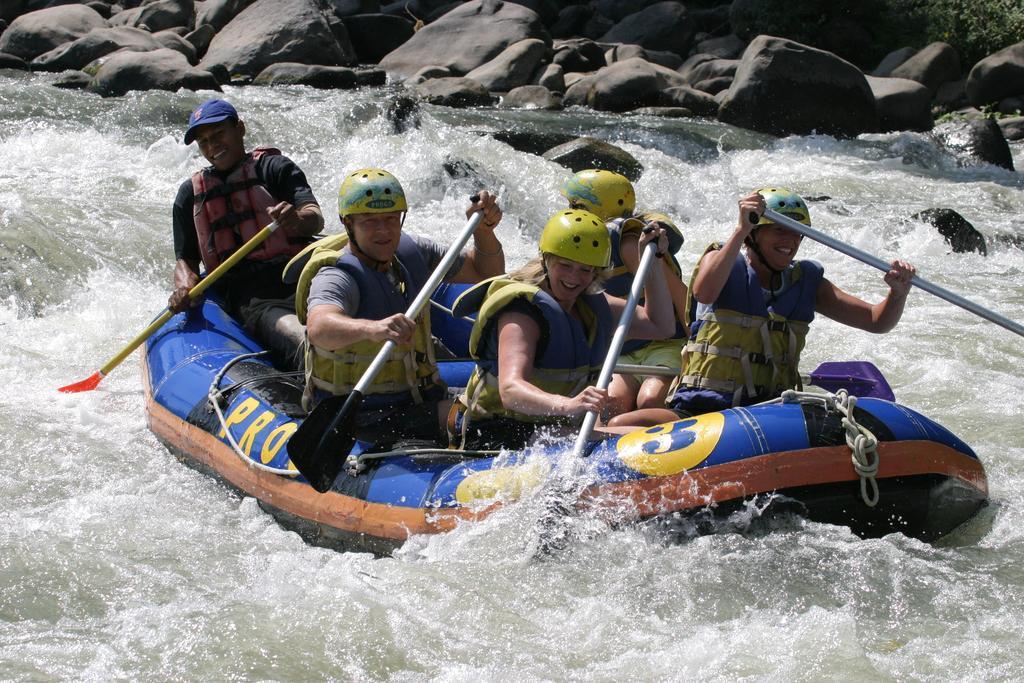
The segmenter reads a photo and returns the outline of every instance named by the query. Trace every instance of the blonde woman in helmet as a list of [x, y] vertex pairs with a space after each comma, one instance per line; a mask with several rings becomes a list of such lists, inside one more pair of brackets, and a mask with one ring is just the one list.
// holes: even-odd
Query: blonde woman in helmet
[[[306, 356], [307, 408], [327, 394], [344, 395], [350, 392], [387, 340], [396, 344], [391, 356], [367, 390], [357, 419], [358, 437], [369, 442], [395, 441], [395, 436], [436, 440], [442, 439], [441, 418], [448, 413], [447, 389], [439, 377], [430, 331], [429, 305], [417, 320], [410, 320], [404, 313], [446, 253], [445, 248], [429, 240], [404, 233], [403, 227], [408, 207], [404, 190], [395, 176], [383, 169], [366, 168], [348, 174], [339, 189], [339, 214], [348, 236], [348, 244], [338, 253], [329, 254], [327, 263], [313, 255], [299, 279], [297, 299], [303, 299], [299, 315], [306, 317], [308, 342]], [[473, 236], [475, 245], [464, 252], [445, 276], [445, 281], [471, 283], [505, 272], [502, 246], [493, 232], [502, 215], [493, 195], [481, 190], [466, 215], [482, 210], [484, 216]]]
[[810, 216], [805, 200], [785, 188], [764, 188], [740, 199], [738, 225], [727, 242], [709, 245], [691, 279], [692, 334], [685, 350], [683, 370], [667, 410], [653, 409], [620, 416], [625, 424], [657, 424], [680, 417], [747, 405], [777, 397], [783, 390], [799, 385], [798, 363], [809, 326], [816, 312], [849, 326], [876, 333], [891, 331], [902, 315], [915, 268], [904, 260], [894, 260], [884, 278], [890, 292], [880, 303], [871, 304], [844, 291], [823, 276], [823, 266], [815, 261], [795, 259], [803, 236], [762, 216], [766, 207], [810, 226]]
[[[449, 434], [455, 444], [474, 448], [520, 447], [532, 441], [539, 426], [562, 427], [575, 432], [587, 411], [605, 411], [609, 401], [608, 392], [592, 385], [604, 361], [616, 323], [626, 302], [601, 291], [601, 283], [610, 258], [610, 238], [602, 220], [583, 210], [561, 210], [547, 222], [539, 242], [540, 255], [517, 271], [466, 291], [455, 304], [456, 314], [478, 311], [470, 339], [470, 351], [478, 365], [449, 417]], [[654, 268], [645, 287], [646, 301], [630, 328], [630, 338], [659, 338], [670, 334], [673, 323], [672, 305], [661, 268]], [[668, 247], [668, 238], [663, 228], [654, 228], [640, 237], [641, 247], [656, 239], [661, 255]]]
[[[571, 208], [579, 208], [592, 212], [604, 221], [611, 237], [611, 265], [609, 274], [604, 284], [606, 292], [621, 297], [627, 296], [639, 263], [638, 235], [646, 224], [653, 223], [666, 230], [669, 241], [668, 252], [661, 263], [676, 314], [675, 329], [666, 338], [650, 340], [637, 339], [626, 342], [619, 363], [644, 366], [660, 366], [679, 371], [681, 351], [689, 332], [684, 322], [688, 289], [681, 279], [681, 268], [674, 255], [683, 245], [683, 234], [666, 215], [652, 212], [636, 213], [635, 189], [625, 176], [606, 170], [589, 169], [575, 173], [561, 189]], [[663, 407], [672, 379], [662, 375], [639, 375], [615, 374], [609, 387], [610, 413], [614, 415], [638, 408]]]

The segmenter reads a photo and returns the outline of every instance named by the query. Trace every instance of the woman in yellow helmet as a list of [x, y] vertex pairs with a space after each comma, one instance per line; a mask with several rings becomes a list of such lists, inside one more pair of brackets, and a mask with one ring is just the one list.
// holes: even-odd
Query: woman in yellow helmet
[[[521, 447], [532, 440], [538, 427], [549, 425], [577, 429], [587, 411], [604, 411], [609, 399], [607, 391], [592, 386], [606, 355], [614, 328], [626, 302], [601, 291], [601, 283], [610, 259], [610, 241], [603, 220], [584, 210], [562, 210], [546, 223], [539, 244], [540, 255], [515, 272], [483, 283], [467, 291], [454, 305], [457, 315], [478, 312], [468, 346], [478, 365], [449, 417], [449, 430], [454, 442], [465, 447]], [[630, 328], [630, 338], [661, 338], [670, 334], [674, 323], [672, 305], [661, 268], [653, 268], [645, 290], [646, 300]], [[669, 247], [665, 229], [656, 228], [640, 236], [641, 247], [656, 239], [660, 255]]]
[[784, 389], [800, 386], [798, 364], [810, 323], [816, 312], [846, 325], [878, 334], [891, 330], [901, 318], [915, 268], [904, 260], [894, 260], [884, 279], [890, 290], [882, 301], [873, 305], [846, 292], [823, 276], [823, 266], [815, 261], [795, 259], [803, 236], [762, 216], [766, 207], [810, 226], [810, 214], [803, 199], [788, 189], [765, 187], [739, 200], [739, 223], [727, 242], [710, 244], [694, 272], [690, 289], [692, 296], [687, 312], [692, 321], [690, 339], [684, 350], [683, 369], [674, 393], [667, 402], [671, 410], [651, 409], [618, 416], [624, 425], [651, 425], [686, 416], [756, 403], [778, 397]]

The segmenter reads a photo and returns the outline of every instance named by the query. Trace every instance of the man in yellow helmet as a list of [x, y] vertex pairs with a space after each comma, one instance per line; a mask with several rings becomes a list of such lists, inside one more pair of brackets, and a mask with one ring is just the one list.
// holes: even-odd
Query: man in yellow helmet
[[232, 105], [219, 98], [204, 102], [192, 112], [184, 139], [185, 145], [195, 141], [209, 165], [181, 184], [173, 205], [173, 230], [176, 264], [173, 277], [174, 287], [167, 306], [178, 313], [200, 303], [189, 299], [188, 291], [199, 282], [200, 261], [208, 273], [272, 221], [277, 221], [279, 228], [212, 287], [224, 298], [227, 309], [286, 363], [297, 365], [304, 330], [296, 319], [292, 287], [281, 283], [281, 272], [286, 261], [304, 248], [323, 227], [323, 216], [303, 171], [277, 149], [258, 147], [247, 153], [244, 142], [245, 125]]
[[[360, 439], [378, 442], [399, 435], [434, 440], [441, 437], [439, 417], [448, 413], [447, 389], [439, 377], [430, 330], [428, 305], [417, 320], [411, 320], [404, 313], [444, 256], [445, 248], [429, 240], [402, 232], [408, 206], [403, 188], [395, 176], [382, 169], [367, 168], [348, 174], [339, 189], [339, 214], [349, 241], [330, 264], [311, 260], [300, 277], [297, 297], [303, 298], [308, 340], [306, 359], [307, 397], [313, 402], [328, 394], [343, 395], [351, 391], [385, 342], [396, 342], [393, 352], [365, 394], [357, 424]], [[458, 258], [444, 278], [448, 282], [474, 283], [505, 272], [502, 246], [493, 232], [503, 216], [494, 196], [482, 190], [465, 213], [484, 212], [474, 236], [474, 244]]]
[[[654, 340], [637, 339], [626, 342], [619, 364], [647, 366], [661, 366], [678, 371], [681, 351], [688, 333], [684, 324], [687, 289], [681, 278], [681, 269], [674, 255], [683, 245], [683, 234], [666, 215], [652, 212], [636, 213], [635, 191], [629, 180], [620, 174], [605, 170], [589, 169], [577, 173], [566, 182], [561, 191], [572, 207], [589, 211], [603, 220], [611, 238], [611, 271], [604, 285], [606, 291], [618, 297], [627, 296], [639, 263], [638, 237], [642, 228], [650, 222], [666, 230], [669, 241], [668, 253], [661, 262], [676, 314], [676, 327], [668, 337]], [[638, 375], [616, 374], [609, 388], [610, 405], [609, 412], [613, 415], [639, 408], [662, 407], [672, 379], [663, 375]]]

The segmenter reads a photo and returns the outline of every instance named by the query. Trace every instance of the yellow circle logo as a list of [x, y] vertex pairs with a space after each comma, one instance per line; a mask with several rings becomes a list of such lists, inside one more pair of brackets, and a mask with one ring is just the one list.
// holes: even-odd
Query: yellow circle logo
[[616, 446], [621, 461], [631, 469], [650, 476], [665, 476], [677, 474], [694, 467], [705, 460], [719, 443], [726, 418], [722, 413], [716, 412], [636, 431], [621, 437]]

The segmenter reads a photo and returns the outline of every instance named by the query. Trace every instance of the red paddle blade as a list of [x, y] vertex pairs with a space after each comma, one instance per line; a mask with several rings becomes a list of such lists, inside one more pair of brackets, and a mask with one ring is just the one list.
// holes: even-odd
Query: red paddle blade
[[75, 383], [60, 387], [57, 391], [64, 393], [76, 393], [94, 390], [98, 386], [104, 375], [98, 371], [92, 375], [85, 379]]

